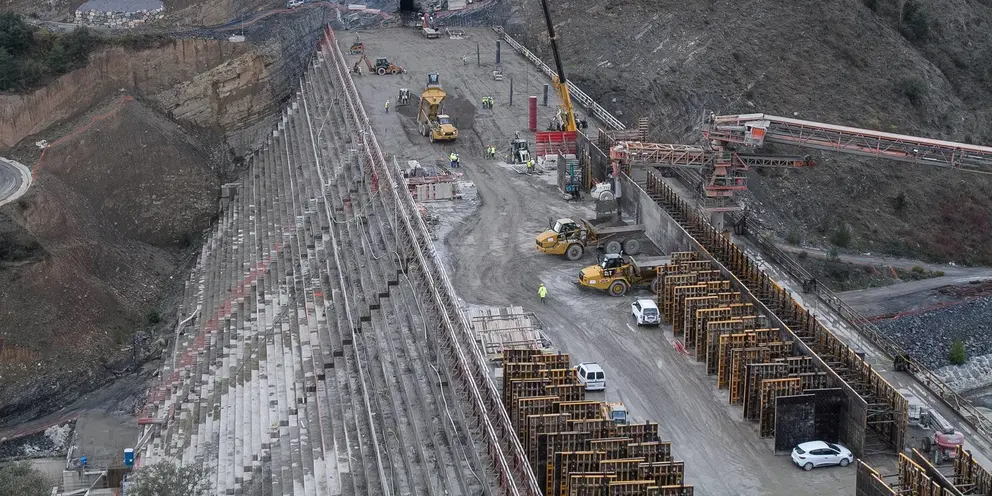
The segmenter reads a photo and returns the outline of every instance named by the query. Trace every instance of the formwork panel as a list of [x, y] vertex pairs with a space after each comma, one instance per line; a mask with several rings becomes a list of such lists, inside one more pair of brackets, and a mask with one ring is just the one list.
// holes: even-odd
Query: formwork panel
[[598, 420], [602, 419], [602, 402], [598, 401], [562, 401], [555, 404], [556, 409], [555, 412], [567, 414], [574, 420], [594, 419]]
[[595, 439], [588, 440], [586, 451], [604, 452], [604, 459], [622, 459], [627, 458], [627, 445], [632, 442], [632, 438], [622, 437], [615, 438]]
[[649, 489], [648, 496], [693, 496], [694, 493], [693, 486], [669, 486], [653, 487]]
[[522, 441], [523, 447], [532, 466], [536, 471], [536, 463], [538, 459], [539, 444], [538, 439], [539, 435], [547, 433], [553, 433], [560, 432], [564, 427], [568, 416], [561, 414], [545, 414], [543, 415], [528, 415], [526, 418], [526, 434]]
[[684, 308], [684, 302], [686, 298], [704, 296], [709, 293], [708, 288], [706, 284], [697, 284], [693, 285], [673, 286], [673, 300], [671, 304], [672, 320], [676, 321], [682, 318]]
[[517, 363], [532, 362], [531, 357], [542, 354], [541, 350], [521, 349], [513, 349], [511, 350], [506, 350], [504, 357], [504, 362], [515, 362]]
[[545, 396], [541, 397], [528, 397], [517, 399], [516, 417], [510, 417], [513, 418], [515, 431], [520, 434], [521, 442], [525, 442], [526, 437], [528, 416], [535, 415], [540, 415], [553, 414], [552, 408], [553, 402], [557, 400], [557, 396]]
[[545, 495], [555, 495], [564, 496], [568, 494], [569, 476], [572, 473], [597, 473], [599, 464], [603, 457], [603, 453], [586, 451], [580, 451], [578, 452], [558, 452], [554, 454], [554, 470], [551, 482], [546, 489]]
[[559, 402], [571, 402], [575, 401], [580, 402], [585, 400], [585, 386], [580, 384], [550, 384], [545, 387], [544, 395], [551, 396], [556, 396], [559, 398]]
[[599, 418], [600, 419], [594, 419], [570, 419], [566, 421], [567, 426], [565, 430], [572, 431], [582, 431], [590, 433], [592, 439], [600, 439], [614, 437], [616, 430], [616, 424], [611, 420]]
[[732, 349], [742, 349], [748, 347], [753, 346], [755, 340], [753, 333], [745, 332], [742, 333], [719, 335], [718, 346], [717, 381], [717, 389], [727, 389], [730, 379], [730, 353]]
[[[507, 410], [510, 418], [514, 423], [515, 428], [521, 425], [516, 423], [520, 418], [518, 415], [519, 401], [525, 398], [544, 397], [546, 381], [542, 379], [520, 379], [511, 381], [511, 387]], [[550, 412], [539, 412], [542, 413], [552, 413]]]
[[899, 493], [887, 483], [877, 471], [862, 461], [863, 460], [857, 460], [858, 466], [856, 478], [856, 496], [899, 496]]
[[678, 461], [669, 461], [667, 462], [643, 463], [638, 466], [638, 478], [645, 480], [653, 480], [659, 486], [676, 486], [684, 484], [684, 462]]
[[770, 437], [774, 436], [775, 428], [775, 410], [776, 398], [780, 396], [791, 396], [799, 394], [800, 380], [797, 378], [786, 378], [784, 379], [770, 379], [762, 381], [760, 386], [759, 427], [759, 433], [760, 437]]
[[674, 305], [675, 301], [675, 288], [680, 287], [694, 285], [696, 282], [696, 274], [681, 273], [677, 274], [666, 275], [662, 277], [662, 284], [661, 299], [660, 303], [665, 323], [673, 323], [675, 315]]
[[554, 454], [560, 452], [569, 452], [582, 451], [590, 436], [588, 432], [568, 432], [547, 433], [538, 435], [538, 456], [534, 468], [540, 487], [547, 488], [554, 475]]
[[627, 445], [627, 456], [634, 458], [642, 458], [648, 463], [666, 462], [671, 460], [671, 445], [669, 442], [655, 441], [648, 441], [650, 442], [632, 443]]
[[578, 474], [570, 474], [569, 479], [569, 496], [607, 496], [608, 483], [616, 478], [612, 474], [596, 473], [582, 473]]
[[548, 369], [570, 369], [570, 356], [567, 354], [535, 354], [531, 356], [531, 361], [542, 364]]
[[758, 347], [754, 348], [738, 349], [731, 350], [731, 373], [729, 389], [729, 403], [735, 405], [743, 402], [745, 388], [744, 375], [748, 365], [758, 363], [767, 363], [770, 361], [771, 351], [766, 347]]
[[759, 414], [760, 398], [759, 387], [761, 382], [768, 379], [776, 379], [785, 377], [787, 369], [787, 364], [780, 362], [773, 363], [756, 363], [747, 365], [744, 382], [743, 409], [743, 415], [746, 420], [759, 420]]
[[975, 488], [976, 494], [985, 495], [992, 495], [992, 474], [974, 460], [970, 450], [962, 450], [954, 463], [954, 470], [955, 478], [959, 484], [966, 485]]
[[615, 429], [618, 437], [626, 437], [630, 438], [635, 442], [647, 442], [659, 440], [659, 424], [654, 422], [617, 425]]
[[647, 494], [648, 488], [655, 486], [654, 481], [642, 480], [635, 481], [614, 481], [609, 483], [608, 488], [608, 494], [611, 496], [641, 496]]
[[704, 308], [712, 308], [727, 305], [719, 305], [720, 299], [717, 295], [705, 295], [707, 296], [690, 297], [684, 298], [684, 308], [682, 312], [682, 318], [672, 323], [673, 327], [673, 334], [678, 335], [684, 334], [687, 329], [692, 326], [695, 316], [696, 310]]
[[600, 462], [600, 470], [605, 473], [614, 473], [617, 481], [630, 481], [639, 480], [638, 473], [638, 469], [639, 465], [645, 463], [645, 459], [641, 458], [627, 458], [623, 459], [607, 459]]
[[697, 341], [696, 351], [698, 360], [705, 362], [706, 366], [706, 371], [708, 375], [715, 375], [717, 372], [717, 362], [719, 338], [720, 335], [744, 332], [745, 329], [754, 329], [756, 321], [755, 316], [751, 315], [739, 316], [732, 315], [731, 319], [720, 321], [706, 323], [706, 332], [698, 338], [706, 336], [704, 342]]

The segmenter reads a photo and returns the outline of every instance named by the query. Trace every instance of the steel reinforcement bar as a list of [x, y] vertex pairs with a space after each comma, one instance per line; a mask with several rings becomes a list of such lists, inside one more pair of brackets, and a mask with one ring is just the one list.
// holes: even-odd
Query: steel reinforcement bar
[[438, 338], [455, 367], [444, 370], [463, 391], [464, 400], [471, 406], [474, 419], [478, 422], [489, 457], [503, 493], [509, 495], [538, 496], [542, 493], [506, 411], [502, 406], [497, 388], [488, 372], [487, 362], [474, 342], [467, 319], [457, 306], [453, 287], [439, 258], [423, 221], [417, 213], [413, 200], [405, 188], [400, 187], [399, 169], [389, 166], [376, 138], [332, 29], [328, 26], [321, 46], [333, 62], [343, 89], [347, 109], [357, 128], [366, 130], [358, 135], [366, 165], [372, 169], [374, 186], [388, 191], [381, 192], [384, 204], [391, 203], [398, 214], [399, 225], [393, 226], [398, 239], [407, 241], [406, 261], [408, 273], [420, 280], [427, 295], [423, 302], [424, 310], [432, 325], [441, 331]]
[[[569, 94], [571, 98], [579, 103], [588, 110], [591, 114], [614, 130], [625, 130], [626, 126], [570, 81], [566, 81], [569, 90]], [[553, 69], [546, 64], [536, 55], [506, 33], [502, 26], [494, 26], [493, 29], [498, 35], [519, 53], [524, 56], [538, 67], [550, 78], [554, 78], [558, 75]]]
[[914, 376], [920, 384], [954, 410], [977, 432], [992, 445], [992, 422], [987, 418], [968, 400], [956, 392], [933, 372], [912, 357], [901, 347], [882, 333], [880, 329], [870, 320], [845, 302], [834, 292], [824, 285], [817, 283], [806, 286], [806, 282], [816, 279], [803, 266], [764, 236], [756, 235], [750, 237], [769, 257], [779, 263], [789, 274], [807, 287], [811, 288], [812, 292], [838, 314], [863, 337], [892, 359], [899, 357], [907, 363], [907, 372]]

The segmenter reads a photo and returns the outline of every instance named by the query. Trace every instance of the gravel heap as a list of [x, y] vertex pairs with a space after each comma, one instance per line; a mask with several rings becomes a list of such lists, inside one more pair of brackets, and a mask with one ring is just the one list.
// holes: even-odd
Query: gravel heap
[[948, 365], [948, 355], [951, 344], [956, 339], [961, 339], [965, 346], [969, 359], [992, 353], [992, 297], [982, 297], [962, 304], [889, 320], [875, 322], [881, 331], [900, 345], [914, 358], [931, 370], [935, 370]]
[[64, 456], [71, 441], [75, 421], [53, 426], [43, 431], [8, 440], [0, 440], [0, 460], [8, 459]]

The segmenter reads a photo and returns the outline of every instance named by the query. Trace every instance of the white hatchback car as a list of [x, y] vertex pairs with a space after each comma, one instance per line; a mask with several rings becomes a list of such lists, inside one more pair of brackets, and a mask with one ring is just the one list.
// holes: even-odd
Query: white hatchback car
[[655, 302], [650, 299], [637, 299], [631, 306], [632, 315], [636, 320], [638, 326], [645, 325], [660, 325], [660, 312]]
[[854, 457], [851, 451], [841, 445], [819, 441], [813, 441], [800, 444], [793, 449], [791, 456], [795, 464], [807, 471], [811, 470], [815, 467], [834, 465], [846, 466], [854, 461]]
[[591, 391], [604, 390], [606, 382], [605, 379], [605, 373], [598, 363], [587, 362], [583, 362], [574, 367], [579, 383], [584, 385], [587, 391]]

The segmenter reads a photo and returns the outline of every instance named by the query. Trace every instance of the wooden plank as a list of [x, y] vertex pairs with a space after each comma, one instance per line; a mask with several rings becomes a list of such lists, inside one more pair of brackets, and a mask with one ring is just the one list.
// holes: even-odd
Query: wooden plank
[[747, 365], [755, 363], [767, 363], [770, 361], [771, 351], [766, 347], [757, 347], [753, 348], [748, 348], [731, 350], [731, 374], [728, 399], [730, 404], [741, 404], [743, 400], [745, 387], [744, 380]]

